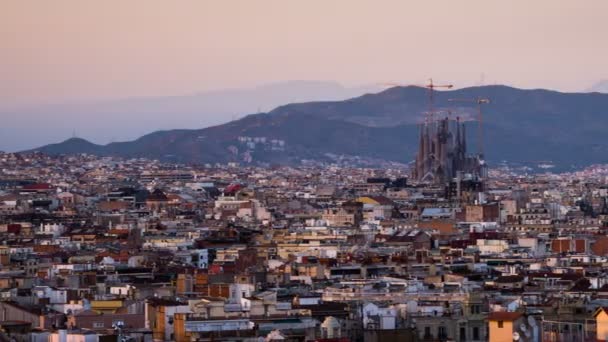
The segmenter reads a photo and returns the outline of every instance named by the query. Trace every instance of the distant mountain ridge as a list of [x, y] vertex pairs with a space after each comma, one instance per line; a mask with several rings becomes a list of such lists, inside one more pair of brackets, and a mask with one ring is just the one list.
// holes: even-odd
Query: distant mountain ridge
[[588, 92], [593, 92], [608, 93], [608, 80], [605, 79], [598, 82], [588, 89]]
[[[157, 131], [130, 142], [113, 143], [106, 145], [95, 145], [80, 139], [70, 139], [62, 143], [44, 146], [35, 150], [50, 154], [83, 153], [129, 157], [144, 157], [176, 162], [201, 163], [228, 162], [297, 163], [303, 159], [327, 160], [336, 155], [356, 156], [408, 163], [413, 159], [417, 142], [418, 130], [417, 126], [428, 107], [428, 94], [425, 88], [411, 87], [394, 87], [376, 94], [368, 94], [343, 101], [332, 101], [297, 103], [281, 106], [267, 113], [251, 114], [241, 119], [221, 125], [201, 129]], [[491, 103], [483, 107], [484, 117], [485, 151], [489, 161], [534, 162], [551, 161], [564, 167], [608, 162], [608, 143], [604, 138], [608, 128], [608, 94], [592, 93], [565, 93], [539, 89], [527, 90], [501, 86], [483, 86], [436, 92], [435, 108], [447, 115], [457, 116], [468, 122], [469, 149], [474, 152], [476, 143], [475, 124], [475, 107], [468, 103], [447, 101], [451, 98], [472, 99], [480, 96], [490, 98]]]
[[[344, 100], [380, 89], [376, 86], [346, 87], [336, 82], [320, 81], [289, 81], [248, 88], [217, 90], [177, 96], [136, 97], [114, 100], [102, 100], [77, 103], [51, 104], [37, 108], [22, 108], [16, 109], [0, 108], [0, 116], [3, 120], [0, 130], [0, 150], [6, 149], [12, 151], [27, 149], [74, 135], [85, 137], [91, 141], [104, 143], [131, 140], [147, 133], [161, 129], [177, 129], [185, 127], [205, 127], [225, 123], [249, 113], [267, 111], [285, 103], [324, 100]], [[22, 132], [28, 132], [27, 140]]]

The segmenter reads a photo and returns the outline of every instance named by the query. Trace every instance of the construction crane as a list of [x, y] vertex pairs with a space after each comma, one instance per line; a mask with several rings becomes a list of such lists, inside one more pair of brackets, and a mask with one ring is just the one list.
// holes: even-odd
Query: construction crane
[[405, 87], [410, 86], [427, 88], [429, 92], [429, 110], [427, 114], [429, 117], [431, 122], [433, 121], [434, 105], [434, 92], [436, 88], [443, 88], [450, 89], [454, 87], [452, 84], [437, 84], [433, 83], [433, 79], [430, 77], [428, 84], [410, 84], [388, 83], [384, 83], [383, 86], [398, 86]]
[[479, 97], [476, 99], [448, 99], [448, 101], [453, 102], [461, 102], [472, 103], [477, 104], [478, 118], [478, 152], [481, 159], [484, 153], [483, 146], [483, 137], [482, 120], [483, 116], [482, 115], [482, 108], [481, 110], [483, 104], [489, 104], [491, 101], [487, 98], [483, 98]]

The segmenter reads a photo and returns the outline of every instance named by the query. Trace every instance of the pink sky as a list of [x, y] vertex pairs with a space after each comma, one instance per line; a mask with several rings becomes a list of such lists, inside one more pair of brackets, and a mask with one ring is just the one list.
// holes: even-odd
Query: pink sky
[[0, 107], [38, 105], [44, 103], [141, 96], [185, 94], [215, 89], [244, 87], [286, 80], [335, 80], [346, 85], [373, 84], [386, 81], [421, 82], [431, 76], [440, 81], [448, 81], [460, 86], [477, 84], [483, 71], [486, 83], [498, 82], [523, 87], [542, 87], [570, 91], [582, 90], [608, 75], [608, 19], [608, 1], [421, 1], [359, 1], [355, 0], [257, 1], [207, 1], [105, 0], [101, 1], [63, 0], [42, 1], [2, 0], [0, 11]]

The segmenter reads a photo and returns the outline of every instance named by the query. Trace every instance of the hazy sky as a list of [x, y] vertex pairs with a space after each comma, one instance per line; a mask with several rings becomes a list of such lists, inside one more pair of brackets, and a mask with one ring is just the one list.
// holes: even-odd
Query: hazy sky
[[462, 87], [478, 83], [485, 72], [485, 83], [504, 83], [522, 87], [544, 87], [565, 90], [582, 90], [608, 75], [608, 1], [538, 1], [378, 1], [336, 0], [218, 1], [102, 0], [44, 1], [0, 0], [0, 108], [15, 106], [33, 106], [45, 103], [142, 96], [186, 94], [206, 90], [249, 86], [286, 80], [334, 80], [346, 85], [371, 84], [388, 81], [421, 82], [430, 76]]

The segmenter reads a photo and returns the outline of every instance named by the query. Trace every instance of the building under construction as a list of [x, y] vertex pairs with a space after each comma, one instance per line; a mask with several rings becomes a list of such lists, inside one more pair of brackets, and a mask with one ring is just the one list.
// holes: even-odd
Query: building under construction
[[465, 124], [458, 119], [444, 118], [435, 121], [431, 120], [420, 125], [419, 145], [412, 176], [415, 181], [433, 183], [438, 185], [452, 182], [456, 178], [462, 179], [463, 177], [480, 179], [485, 177], [485, 165], [481, 153], [477, 155], [467, 155], [466, 129]]

